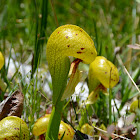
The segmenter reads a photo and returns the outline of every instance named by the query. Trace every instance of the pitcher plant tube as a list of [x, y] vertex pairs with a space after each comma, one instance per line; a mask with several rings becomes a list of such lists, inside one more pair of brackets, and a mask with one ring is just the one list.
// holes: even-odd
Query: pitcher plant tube
[[[65, 25], [57, 28], [51, 35], [49, 39], [48, 39], [46, 52], [49, 70], [52, 78], [53, 93], [52, 98], [53, 106], [51, 115], [46, 135], [46, 140], [51, 139], [51, 140], [55, 140], [59, 137], [58, 136], [59, 127], [61, 119], [61, 115], [64, 102], [63, 100], [68, 96], [63, 94], [66, 87], [67, 83], [68, 74], [70, 69], [70, 61], [69, 56], [73, 56], [73, 57], [77, 58], [77, 62], [79, 59], [78, 65], [81, 61], [88, 64], [90, 63], [96, 58], [97, 54], [94, 44], [93, 40], [90, 37], [83, 29], [75, 25]], [[66, 91], [65, 94], [67, 94]], [[72, 75], [75, 77], [73, 74]]]

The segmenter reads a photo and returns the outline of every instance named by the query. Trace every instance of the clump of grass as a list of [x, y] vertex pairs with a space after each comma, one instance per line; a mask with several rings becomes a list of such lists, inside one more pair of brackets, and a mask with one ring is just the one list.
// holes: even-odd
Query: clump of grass
[[46, 32], [47, 24], [48, 8], [48, 0], [43, 0], [41, 4], [41, 11], [40, 13], [40, 9], [37, 4], [35, 0], [35, 4], [34, 2], [35, 6], [36, 16], [36, 28], [35, 41], [34, 54], [33, 58], [32, 71], [31, 77], [33, 77], [33, 75], [37, 68], [39, 63], [40, 63], [41, 55], [41, 54], [43, 50], [44, 43], [46, 40], [46, 34], [45, 36]]

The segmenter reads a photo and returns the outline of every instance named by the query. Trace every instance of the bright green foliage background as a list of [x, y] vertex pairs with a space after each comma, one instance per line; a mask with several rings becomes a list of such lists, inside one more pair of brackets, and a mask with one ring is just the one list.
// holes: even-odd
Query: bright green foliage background
[[[128, 71], [140, 89], [140, 50], [138, 49], [129, 48], [128, 45], [133, 44], [140, 44], [140, 2], [133, 0], [68, 0], [28, 0], [0, 0], [0, 50], [4, 54], [5, 58], [8, 57], [22, 64], [32, 55], [34, 59], [27, 63], [32, 66], [31, 76], [30, 75], [23, 76], [19, 71], [19, 66], [12, 78], [8, 79], [7, 74], [9, 67], [5, 65], [1, 71], [0, 70], [1, 77], [7, 84], [7, 92], [10, 93], [16, 89], [20, 89], [23, 93], [25, 98], [25, 104], [23, 112], [23, 117], [29, 125], [31, 131], [34, 121], [45, 113], [45, 108], [51, 103], [51, 99], [44, 91], [42, 87], [45, 82], [47, 82], [52, 90], [51, 84], [48, 80], [48, 76], [43, 73], [48, 71], [47, 67], [46, 52], [46, 44], [50, 35], [58, 26], [66, 24], [74, 24], [79, 26], [85, 30], [91, 37], [94, 41], [98, 54], [104, 56], [118, 67], [120, 75], [120, 82], [112, 91], [112, 99], [118, 98], [121, 102], [121, 105], [117, 113], [114, 113], [112, 117], [112, 122], [116, 123], [119, 117], [121, 117], [120, 112], [126, 103], [130, 103], [134, 97], [139, 94], [126, 73], [123, 71], [123, 66], [118, 59], [117, 54], [121, 58]], [[99, 121], [99, 126], [103, 123], [106, 127], [108, 124], [108, 112], [103, 110], [108, 110], [108, 97], [100, 93], [100, 99], [94, 105], [94, 113]], [[74, 108], [75, 115], [72, 119], [71, 123], [75, 126], [75, 121], [78, 121], [78, 112], [80, 108], [79, 106], [75, 106], [79, 101], [79, 97], [77, 97], [77, 103], [70, 102], [66, 107], [63, 118], [66, 118], [67, 112], [70, 108]], [[43, 68], [42, 72], [38, 72], [34, 79], [30, 79], [38, 68]], [[133, 122], [139, 129], [139, 113], [137, 113], [135, 122]], [[4, 95], [4, 91], [0, 95], [0, 99], [2, 102]], [[87, 72], [86, 65], [80, 66]], [[29, 83], [24, 78], [29, 76]], [[126, 111], [126, 116], [131, 112]], [[43, 94], [48, 99], [45, 99], [42, 95]]]

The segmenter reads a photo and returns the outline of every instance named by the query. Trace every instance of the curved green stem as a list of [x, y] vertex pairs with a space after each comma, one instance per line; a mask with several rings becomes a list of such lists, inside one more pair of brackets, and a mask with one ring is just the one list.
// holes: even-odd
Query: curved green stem
[[48, 126], [45, 140], [51, 140], [49, 139], [53, 140], [57, 140], [58, 138], [59, 127], [61, 120], [61, 116], [62, 110], [64, 103], [64, 101], [59, 101], [61, 102], [57, 102], [55, 106], [54, 104], [52, 111], [50, 119]]

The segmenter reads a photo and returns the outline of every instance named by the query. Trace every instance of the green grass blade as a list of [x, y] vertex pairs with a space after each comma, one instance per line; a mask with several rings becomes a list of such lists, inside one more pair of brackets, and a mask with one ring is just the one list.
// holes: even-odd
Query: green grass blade
[[34, 58], [32, 68], [32, 72], [31, 77], [33, 77], [33, 75], [37, 68], [39, 63], [40, 63], [41, 55], [43, 49], [43, 45], [45, 41], [45, 32], [47, 27], [47, 23], [48, 9], [48, 0], [44, 0], [42, 1], [42, 5], [41, 10], [42, 10], [41, 17], [42, 15], [41, 20], [40, 22], [40, 18], [38, 16], [39, 13], [37, 9], [37, 5], [35, 1], [36, 13], [36, 30], [35, 41], [34, 54]]

